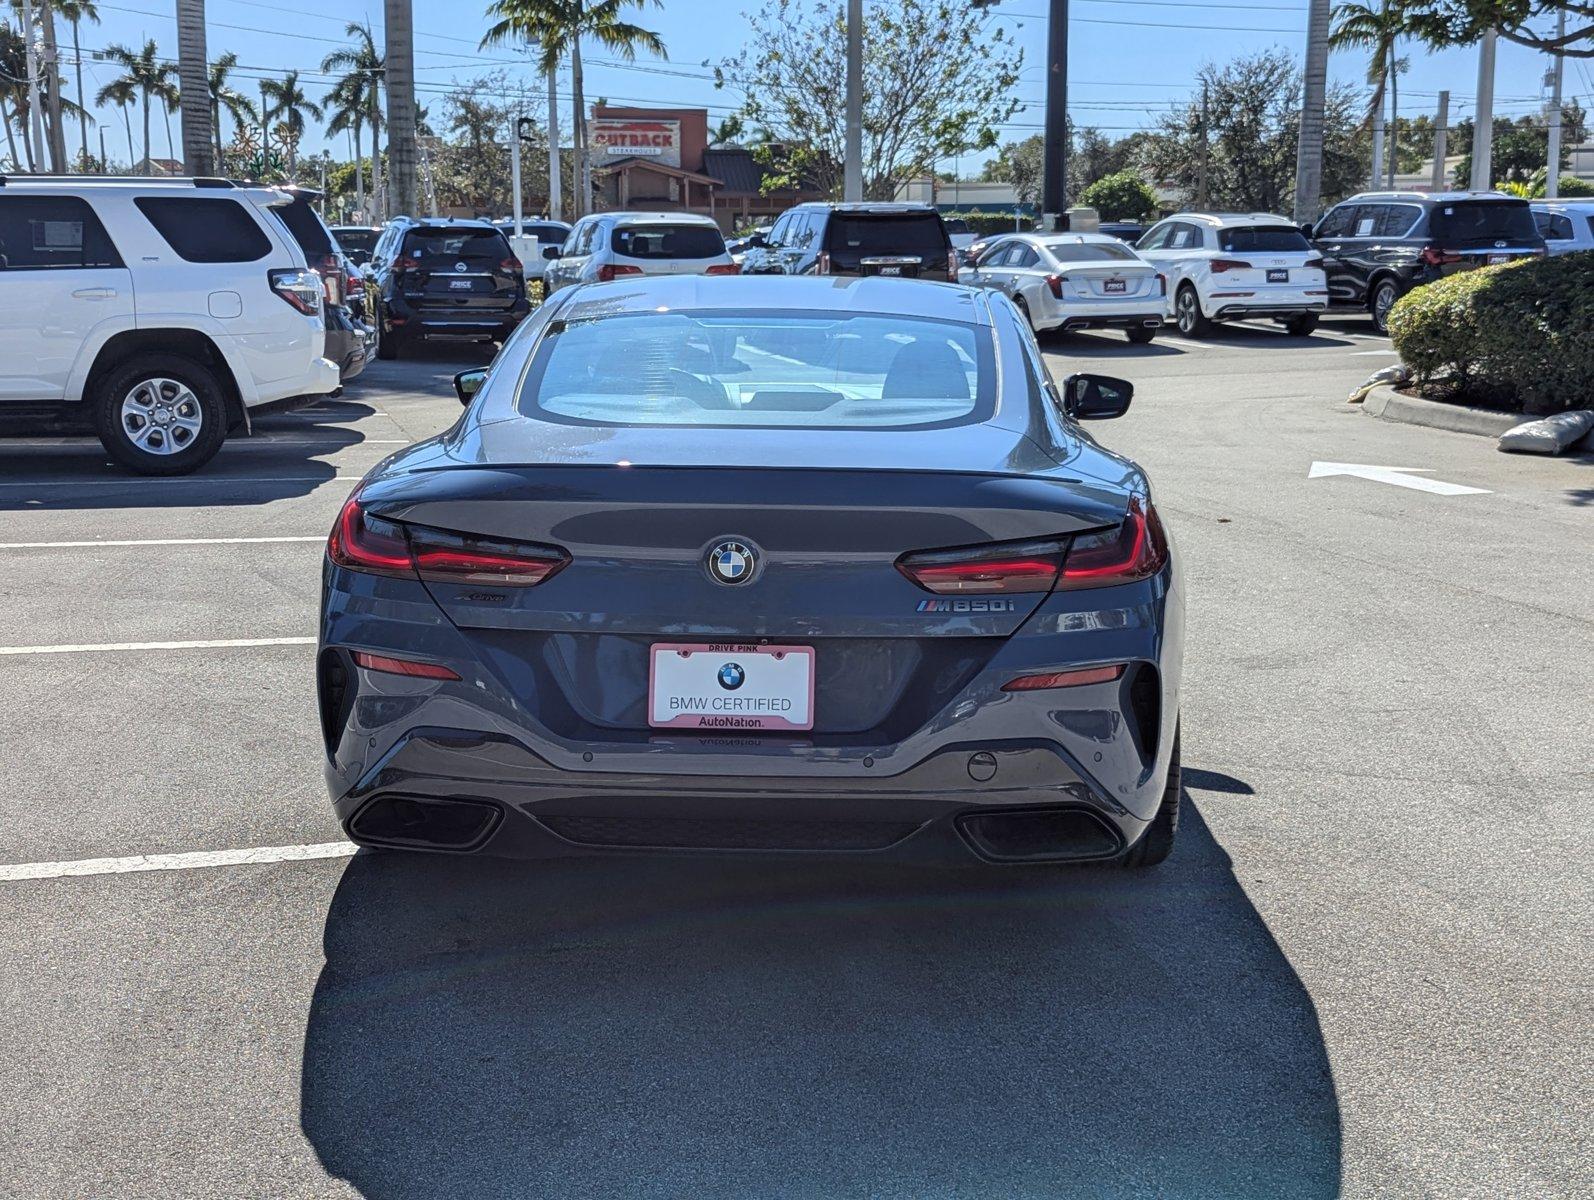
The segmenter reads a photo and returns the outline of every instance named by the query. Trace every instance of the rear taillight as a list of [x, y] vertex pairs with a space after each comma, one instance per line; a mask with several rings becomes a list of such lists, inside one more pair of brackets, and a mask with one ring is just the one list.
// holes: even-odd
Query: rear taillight
[[949, 282], [956, 283], [958, 280], [960, 265], [959, 256], [955, 248], [949, 251], [947, 269]]
[[1305, 270], [1321, 270], [1325, 269], [1325, 261], [1320, 257], [1307, 259], [1302, 265]]
[[1122, 675], [1125, 668], [1121, 663], [1109, 666], [1084, 668], [1019, 676], [1002, 685], [1002, 691], [1028, 691], [1091, 685], [1114, 681]]
[[1421, 253], [1421, 260], [1426, 264], [1432, 266], [1439, 266], [1461, 262], [1463, 255], [1434, 246], [1425, 246]]
[[364, 573], [436, 582], [522, 588], [545, 582], [571, 562], [570, 554], [558, 547], [507, 539], [488, 538], [419, 526], [407, 526], [369, 514], [356, 498], [349, 499], [341, 511], [328, 542], [327, 555], [336, 566]]
[[710, 275], [735, 275], [740, 274], [740, 265], [733, 263], [718, 263], [709, 265], [706, 269], [705, 274]]
[[1054, 297], [1060, 300], [1063, 298], [1063, 285], [1065, 281], [1065, 277], [1058, 274], [1050, 274], [1045, 277], [1045, 281]]
[[523, 272], [523, 263], [516, 257], [512, 255], [501, 260], [498, 265], [500, 271], [508, 273], [519, 273]]
[[1252, 264], [1246, 261], [1219, 258], [1211, 261], [1210, 267], [1213, 272], [1225, 272], [1252, 268]]
[[333, 253], [321, 257], [316, 269], [322, 278], [325, 298], [328, 305], [341, 305], [344, 301], [344, 274], [338, 256]]
[[402, 676], [453, 681], [461, 680], [459, 674], [446, 666], [415, 660], [398, 658], [361, 651], [354, 651], [353, 657], [357, 665], [363, 669]]
[[402, 272], [414, 269], [419, 269], [421, 265], [420, 258], [402, 255], [394, 259], [393, 267], [395, 271]]
[[831, 259], [829, 253], [822, 251], [817, 257], [815, 269], [815, 273], [821, 275], [826, 275], [830, 274], [831, 266]]
[[1130, 500], [1125, 521], [1115, 529], [1073, 538], [1057, 584], [1058, 589], [1081, 589], [1116, 585], [1150, 577], [1162, 569], [1168, 558], [1168, 546], [1159, 518], [1151, 505], [1135, 497]]
[[316, 272], [306, 269], [276, 269], [268, 271], [268, 282], [271, 290], [302, 314], [315, 317], [320, 314], [323, 291], [322, 280]]
[[603, 264], [597, 272], [597, 281], [602, 282], [612, 281], [618, 277], [639, 275], [643, 273], [641, 268], [632, 265], [614, 264]]
[[921, 552], [904, 555], [896, 563], [898, 570], [911, 581], [931, 592], [946, 595], [1049, 592], [1056, 582], [1065, 547], [1063, 541], [1041, 541], [997, 543], [961, 549]]

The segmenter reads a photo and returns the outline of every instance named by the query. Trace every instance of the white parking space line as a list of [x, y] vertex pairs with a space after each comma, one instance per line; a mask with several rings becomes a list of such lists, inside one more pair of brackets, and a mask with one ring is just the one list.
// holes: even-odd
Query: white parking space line
[[[227, 442], [225, 451], [287, 446], [330, 446], [342, 448], [364, 445], [409, 445], [409, 439], [377, 439], [363, 438], [353, 441], [344, 441], [335, 437], [317, 438], [280, 438], [267, 434]], [[90, 435], [50, 438], [6, 438], [3, 444], [4, 449], [56, 448], [69, 449], [97, 443]]]
[[1213, 343], [1192, 340], [1177, 336], [1159, 334], [1156, 340], [1163, 343], [1178, 346], [1182, 348], [1207, 351], [1220, 348]]
[[167, 546], [323, 542], [327, 535], [297, 535], [292, 536], [233, 537], [203, 538], [34, 542], [0, 543], [0, 550]]
[[1399, 352], [1391, 348], [1386, 349], [1377, 349], [1353, 352], [1348, 355], [1354, 357], [1365, 356], [1393, 355]]
[[164, 651], [220, 648], [224, 649], [287, 646], [314, 645], [317, 641], [312, 636], [258, 639], [228, 639], [162, 642], [141, 642], [94, 644], [70, 644], [35, 646], [0, 646], [0, 656], [111, 652]]
[[0, 883], [82, 876], [198, 869], [244, 865], [350, 857], [359, 850], [353, 842], [340, 842], [288, 845], [227, 850], [145, 855], [0, 865]]

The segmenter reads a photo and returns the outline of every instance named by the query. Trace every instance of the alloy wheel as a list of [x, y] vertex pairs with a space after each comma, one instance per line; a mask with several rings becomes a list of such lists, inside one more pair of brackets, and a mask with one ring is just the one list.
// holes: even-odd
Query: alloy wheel
[[120, 416], [122, 430], [130, 442], [140, 450], [157, 455], [176, 454], [194, 443], [203, 426], [203, 413], [198, 397], [184, 384], [174, 379], [157, 377], [140, 381], [127, 393], [122, 402]]

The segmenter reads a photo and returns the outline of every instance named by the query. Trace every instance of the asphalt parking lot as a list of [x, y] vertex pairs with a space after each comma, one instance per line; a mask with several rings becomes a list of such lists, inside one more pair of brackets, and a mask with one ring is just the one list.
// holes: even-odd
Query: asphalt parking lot
[[[1053, 371], [1096, 370], [1136, 382], [1134, 410], [1096, 435], [1145, 464], [1186, 563], [1191, 601], [1183, 734], [1189, 806], [1174, 857], [1142, 878], [1082, 870], [958, 871], [691, 859], [521, 863], [345, 853], [321, 781], [311, 675], [321, 542], [350, 487], [388, 452], [447, 427], [458, 411], [448, 376], [482, 357], [452, 349], [370, 368], [340, 399], [266, 418], [197, 476], [155, 481], [120, 474], [92, 442], [0, 443], [0, 714], [5, 732], [0, 824], [0, 1195], [20, 1197], [1080, 1197], [1585, 1196], [1594, 1191], [1590, 1016], [1594, 460], [1504, 457], [1485, 439], [1376, 421], [1343, 404], [1350, 387], [1394, 357], [1364, 323], [1333, 321], [1301, 340], [1258, 326], [1131, 348], [1116, 334], [1049, 342]], [[1314, 462], [1400, 468], [1477, 491], [1446, 496], [1343, 473], [1311, 475]], [[132, 855], [202, 855], [145, 871]]]

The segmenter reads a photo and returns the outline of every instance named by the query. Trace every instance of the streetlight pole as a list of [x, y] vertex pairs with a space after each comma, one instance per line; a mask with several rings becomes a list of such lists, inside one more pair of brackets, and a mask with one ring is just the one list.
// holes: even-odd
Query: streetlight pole
[[862, 140], [862, 0], [848, 0], [846, 28], [846, 75], [843, 200], [851, 202], [863, 200]]
[[[1551, 106], [1549, 124], [1545, 195], [1547, 199], [1557, 199], [1560, 169], [1559, 162], [1562, 137], [1562, 94], [1564, 55], [1558, 52], [1554, 60]], [[1565, 9], [1558, 13], [1557, 30], [1557, 41], [1565, 38]]]
[[1473, 191], [1485, 191], [1493, 188], [1492, 155], [1493, 96], [1497, 33], [1491, 28], [1484, 35], [1480, 43], [1470, 186]]
[[25, 69], [27, 77], [28, 97], [34, 156], [34, 169], [49, 169], [45, 166], [47, 150], [43, 125], [39, 86], [39, 76], [40, 68], [35, 51], [32, 0], [22, 0], [23, 31], [25, 43]]
[[1043, 226], [1048, 229], [1067, 230], [1067, 198], [1068, 132], [1067, 126], [1068, 54], [1068, 0], [1050, 0], [1047, 57], [1047, 89], [1043, 141]]

